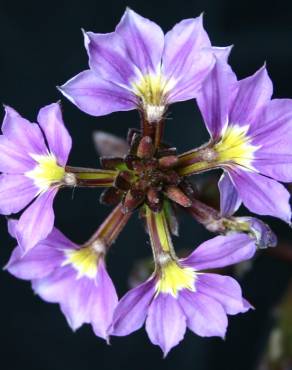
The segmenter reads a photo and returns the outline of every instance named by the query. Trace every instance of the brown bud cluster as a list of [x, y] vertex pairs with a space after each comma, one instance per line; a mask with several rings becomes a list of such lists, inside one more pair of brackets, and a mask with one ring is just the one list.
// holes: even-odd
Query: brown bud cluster
[[114, 184], [114, 188], [109, 188], [104, 191], [101, 197], [101, 202], [107, 204], [113, 205], [122, 200], [123, 206], [123, 211], [126, 213], [131, 211], [146, 203], [152, 211], [159, 212], [162, 208], [164, 196], [183, 207], [190, 207], [191, 201], [180, 185], [183, 179], [178, 174], [176, 170], [178, 159], [175, 148], [170, 148], [165, 145], [161, 145], [157, 150], [150, 136], [141, 136], [140, 133], [134, 132], [129, 135], [130, 145], [129, 153], [123, 158], [109, 157], [101, 157], [101, 166], [106, 169], [114, 169], [119, 171]]

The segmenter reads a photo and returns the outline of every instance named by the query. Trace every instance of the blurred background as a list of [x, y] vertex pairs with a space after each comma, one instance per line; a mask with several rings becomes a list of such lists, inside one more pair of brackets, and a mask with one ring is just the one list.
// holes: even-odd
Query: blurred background
[[[270, 5], [265, 1], [158, 0], [136, 1], [132, 0], [30, 1], [0, 0], [0, 101], [13, 107], [30, 120], [35, 120], [39, 108], [52, 102], [62, 99], [64, 118], [74, 142], [70, 165], [94, 167], [98, 166], [98, 156], [94, 148], [92, 137], [94, 131], [101, 130], [124, 137], [129, 127], [139, 127], [138, 112], [115, 113], [109, 116], [97, 118], [88, 116], [60, 96], [55, 86], [63, 83], [82, 70], [87, 69], [87, 57], [80, 28], [97, 32], [109, 32], [113, 30], [127, 6], [159, 23], [165, 32], [182, 19], [195, 17], [204, 12], [204, 23], [214, 46], [235, 45], [230, 62], [240, 78], [251, 74], [266, 61], [270, 75], [274, 82], [274, 97], [292, 97], [292, 2], [277, 1]], [[266, 219], [280, 237], [280, 248], [260, 253], [252, 265], [233, 269], [241, 283], [246, 297], [257, 310], [231, 318], [226, 340], [200, 338], [191, 333], [187, 334], [184, 341], [163, 360], [160, 349], [150, 344], [144, 329], [125, 338], [113, 338], [110, 347], [94, 335], [89, 326], [85, 326], [73, 335], [57, 305], [46, 304], [33, 294], [29, 283], [18, 280], [1, 270], [0, 335], [0, 368], [12, 370], [26, 369], [35, 370], [85, 370], [89, 369], [110, 370], [182, 369], [205, 370], [292, 370], [292, 230], [276, 220]], [[57, 226], [76, 243], [85, 241], [109, 212], [108, 208], [98, 204], [99, 190], [78, 189], [73, 192], [69, 190], [60, 192], [55, 205]], [[152, 254], [142, 226], [134, 216], [110, 252], [107, 266], [121, 296], [128, 289], [129, 277], [138, 268], [139, 262]], [[180, 152], [203, 143], [208, 137], [195, 103], [189, 101], [172, 106], [166, 132], [167, 140], [177, 146]], [[181, 219], [180, 238], [175, 240], [176, 249], [192, 249], [211, 235], [188, 217]], [[8, 236], [4, 217], [0, 221], [1, 242], [0, 253], [0, 266], [5, 266], [15, 242]]]

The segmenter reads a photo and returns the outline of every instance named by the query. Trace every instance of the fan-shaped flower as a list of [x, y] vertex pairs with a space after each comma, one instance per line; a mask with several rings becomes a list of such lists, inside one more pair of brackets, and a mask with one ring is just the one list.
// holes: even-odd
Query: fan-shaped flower
[[159, 26], [153, 22], [139, 15], [128, 8], [113, 33], [97, 34], [90, 32], [84, 33], [86, 49], [88, 53], [90, 69], [82, 72], [63, 85], [60, 89], [65, 96], [82, 110], [94, 116], [104, 115], [113, 112], [131, 110], [137, 108], [141, 111], [145, 119], [151, 122], [161, 120], [169, 104], [194, 98], [202, 82], [211, 69], [214, 63], [214, 59], [209, 38], [202, 25], [202, 17], [183, 20], [165, 35]]
[[[85, 323], [91, 324], [94, 331], [97, 336], [107, 339], [107, 329], [111, 323], [113, 312], [118, 300], [114, 286], [106, 270], [104, 259], [106, 248], [103, 240], [97, 239], [90, 243], [82, 246], [76, 245], [54, 227], [49, 235], [23, 256], [22, 250], [18, 245], [14, 250], [6, 267], [11, 274], [18, 278], [31, 281], [34, 292], [47, 302], [58, 303], [71, 328], [76, 330]], [[14, 220], [9, 220], [9, 233], [15, 237], [17, 230], [18, 222]]]
[[230, 185], [235, 187], [244, 205], [253, 212], [262, 215], [271, 215], [290, 222], [291, 216], [291, 209], [289, 203], [289, 192], [277, 181], [292, 182], [292, 156], [291, 152], [292, 132], [292, 99], [271, 99], [272, 93], [272, 83], [264, 66], [252, 76], [238, 81], [226, 60], [228, 54], [220, 52], [217, 56], [216, 65], [205, 81], [200, 92], [197, 96], [198, 104], [211, 137], [210, 143], [198, 149], [182, 154], [179, 158], [181, 175], [187, 175], [215, 168], [223, 168], [225, 172], [223, 176], [228, 178]]
[[47, 236], [53, 228], [54, 221], [53, 200], [59, 188], [65, 184], [74, 185], [73, 179], [66, 173], [65, 168], [71, 148], [71, 138], [64, 125], [59, 104], [55, 103], [41, 109], [38, 115], [38, 124], [30, 122], [20, 116], [16, 111], [9, 107], [5, 107], [6, 112], [2, 127], [3, 135], [0, 136], [0, 179], [0, 213], [7, 215], [18, 212], [30, 205], [23, 213], [17, 226], [16, 236], [24, 251], [29, 250], [39, 241]]
[[110, 333], [119, 336], [126, 335], [141, 328], [146, 320], [146, 330], [151, 342], [160, 346], [165, 355], [183, 339], [187, 327], [198, 335], [206, 337], [215, 336], [224, 337], [227, 329], [227, 314], [232, 315], [248, 311], [252, 306], [243, 298], [239, 284], [231, 277], [205, 272], [205, 270], [227, 266], [250, 258], [254, 255], [256, 248], [254, 242], [247, 235], [241, 234], [215, 237], [199, 246], [189, 257], [179, 260], [175, 256], [167, 230], [165, 217], [162, 212], [155, 215], [147, 212], [148, 228], [155, 258], [156, 270], [149, 280], [128, 292], [121, 300], [116, 308]]

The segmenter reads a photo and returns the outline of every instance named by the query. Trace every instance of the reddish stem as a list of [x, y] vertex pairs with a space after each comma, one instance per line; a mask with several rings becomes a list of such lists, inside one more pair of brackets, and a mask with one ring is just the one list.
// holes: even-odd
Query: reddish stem
[[156, 149], [158, 149], [162, 140], [164, 132], [165, 122], [164, 118], [163, 120], [162, 118], [160, 121], [155, 124], [155, 134], [154, 145]]
[[122, 212], [122, 205], [121, 203], [117, 206], [116, 206], [92, 236], [85, 244], [91, 244], [96, 241], [99, 240], [104, 243], [107, 249], [112, 245], [118, 236], [124, 228], [128, 221], [131, 216], [131, 212], [126, 214]]

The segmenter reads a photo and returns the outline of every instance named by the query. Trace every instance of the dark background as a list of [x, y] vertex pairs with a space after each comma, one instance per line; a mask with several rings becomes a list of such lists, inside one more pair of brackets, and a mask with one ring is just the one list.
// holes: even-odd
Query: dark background
[[[6, 1], [0, 0], [0, 101], [13, 107], [30, 120], [34, 120], [39, 108], [62, 98], [55, 87], [87, 67], [87, 57], [84, 49], [81, 28], [97, 32], [109, 32], [113, 30], [127, 5], [143, 15], [159, 23], [166, 32], [181, 19], [199, 16], [200, 12], [205, 11], [204, 23], [213, 44], [219, 46], [235, 44], [230, 61], [240, 78], [252, 73], [266, 61], [271, 77], [275, 83], [275, 97], [292, 97], [292, 4], [278, 1], [270, 5], [266, 2], [254, 1], [169, 0], [125, 1], [120, 0], [90, 1]], [[257, 365], [274, 320], [274, 307], [281, 298], [291, 276], [291, 265], [264, 254], [259, 256], [252, 270], [246, 273], [242, 282], [245, 295], [256, 307], [256, 311], [230, 318], [230, 325], [226, 340], [200, 338], [188, 332], [184, 341], [170, 353], [166, 360], [162, 360], [162, 354], [158, 347], [151, 345], [143, 329], [125, 338], [113, 338], [111, 347], [95, 337], [87, 325], [74, 334], [71, 332], [57, 306], [44, 303], [32, 293], [29, 283], [17, 280], [6, 272], [0, 272], [0, 338], [0, 368], [12, 370], [26, 369], [35, 370], [85, 370], [89, 369], [110, 370], [183, 369], [206, 370], [252, 370]], [[73, 138], [74, 145], [70, 160], [70, 165], [97, 166], [98, 158], [92, 143], [92, 133], [98, 129], [125, 136], [129, 127], [138, 127], [138, 116], [136, 112], [118, 113], [98, 118], [87, 116], [62, 97], [64, 119]], [[110, 210], [98, 204], [99, 191], [82, 189], [74, 191], [65, 191], [60, 193], [55, 205], [57, 226], [77, 243], [85, 241]], [[134, 217], [111, 251], [108, 262], [110, 273], [121, 296], [127, 289], [128, 276], [135, 265], [135, 261], [150, 255], [150, 248], [142, 227]], [[194, 102], [190, 101], [171, 106], [171, 118], [167, 125], [167, 138], [177, 146], [181, 151], [203, 143], [207, 136]], [[181, 237], [174, 242], [178, 248], [192, 248], [207, 238], [209, 234], [189, 219], [183, 219], [181, 226]], [[8, 237], [5, 220], [2, 216], [1, 225], [0, 265], [4, 266], [15, 242]], [[291, 238], [291, 231], [283, 225], [273, 222], [275, 229], [286, 239]]]

